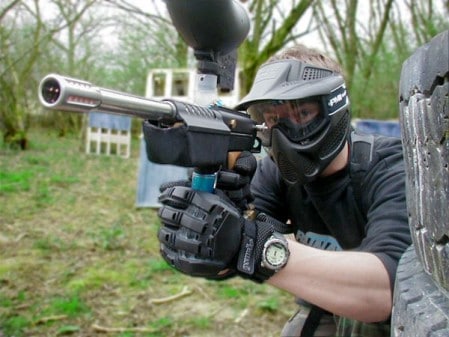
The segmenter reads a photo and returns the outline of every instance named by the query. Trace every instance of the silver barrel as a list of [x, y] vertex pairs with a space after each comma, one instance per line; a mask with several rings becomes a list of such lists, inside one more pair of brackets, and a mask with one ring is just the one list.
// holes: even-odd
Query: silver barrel
[[39, 86], [39, 99], [42, 105], [47, 108], [57, 110], [73, 112], [88, 112], [92, 110], [102, 111], [115, 114], [128, 115], [150, 120], [158, 120], [160, 119], [178, 121], [175, 107], [171, 103], [157, 101], [116, 91], [95, 86], [88, 82], [83, 80], [67, 77], [56, 74], [49, 74], [42, 79]]

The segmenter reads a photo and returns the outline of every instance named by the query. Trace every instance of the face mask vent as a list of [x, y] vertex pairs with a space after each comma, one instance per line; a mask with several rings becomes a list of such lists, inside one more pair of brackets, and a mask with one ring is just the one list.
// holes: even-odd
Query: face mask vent
[[[285, 181], [291, 184], [300, 183], [304, 183], [305, 181], [298, 173], [298, 167], [294, 166], [281, 152], [277, 160], [277, 164], [282, 176]], [[317, 168], [313, 161], [308, 159], [307, 156], [301, 156], [301, 164], [299, 169], [305, 177], [311, 176], [316, 172]]]
[[277, 159], [277, 164], [282, 176], [284, 180], [292, 184], [298, 182], [299, 178], [296, 172], [297, 168], [293, 167], [285, 156], [281, 153], [280, 153], [278, 158]]
[[333, 129], [332, 133], [325, 138], [322, 145], [320, 147], [319, 158], [325, 158], [332, 154], [339, 148], [341, 144], [344, 140], [346, 135], [349, 122], [349, 115], [347, 114], [341, 118], [337, 124]]
[[317, 68], [311, 67], [305, 67], [303, 71], [302, 79], [305, 81], [313, 80], [323, 78], [332, 75], [332, 71], [324, 69]]

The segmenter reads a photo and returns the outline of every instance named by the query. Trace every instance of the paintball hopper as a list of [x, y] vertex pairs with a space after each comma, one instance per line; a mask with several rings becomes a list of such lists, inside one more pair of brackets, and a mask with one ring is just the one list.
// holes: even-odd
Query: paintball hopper
[[244, 40], [249, 32], [250, 22], [247, 12], [239, 2], [232, 0], [165, 0], [172, 22], [175, 27], [186, 43], [195, 50], [199, 50], [219, 52], [226, 54], [237, 48]]
[[245, 39], [249, 31], [250, 26], [250, 22], [248, 14], [245, 8], [236, 0], [165, 0], [166, 5], [173, 24], [184, 41], [194, 50], [194, 54], [198, 62], [198, 71], [205, 73], [210, 73], [218, 75], [218, 84], [221, 89], [226, 90], [232, 90], [233, 88], [237, 56], [237, 48]]

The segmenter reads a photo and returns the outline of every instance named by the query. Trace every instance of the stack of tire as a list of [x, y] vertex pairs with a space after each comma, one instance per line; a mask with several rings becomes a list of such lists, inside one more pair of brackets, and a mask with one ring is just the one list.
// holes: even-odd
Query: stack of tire
[[413, 244], [403, 255], [398, 268], [393, 307], [391, 337], [436, 337], [449, 336], [449, 31], [445, 31], [433, 38], [430, 42], [416, 50], [403, 64], [400, 83], [400, 121], [407, 177], [407, 204]]

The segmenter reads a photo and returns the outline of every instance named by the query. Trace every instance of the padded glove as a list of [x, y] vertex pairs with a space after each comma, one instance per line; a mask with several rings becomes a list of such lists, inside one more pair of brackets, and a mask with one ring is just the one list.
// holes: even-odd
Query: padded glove
[[218, 195], [194, 190], [184, 186], [174, 186], [166, 189], [161, 195], [159, 200], [162, 204], [158, 214], [162, 223], [158, 235], [162, 257], [171, 265], [185, 274], [219, 280], [233, 276], [237, 274], [261, 283], [275, 273], [271, 270], [266, 270], [261, 264], [261, 257], [264, 244], [274, 232], [273, 219], [261, 214], [254, 220], [246, 220], [240, 213], [226, 198]]
[[[257, 160], [250, 151], [244, 151], [239, 154], [236, 160], [232, 170], [228, 169], [223, 169], [218, 172], [216, 187], [216, 194], [225, 194], [242, 212], [249, 209], [249, 205], [254, 199], [250, 190], [250, 183], [257, 167]], [[161, 192], [170, 187], [179, 186], [184, 186], [191, 187], [192, 172], [189, 174], [190, 180], [183, 180], [168, 182], [161, 185], [160, 189]]]
[[230, 200], [242, 211], [249, 209], [249, 205], [254, 199], [250, 189], [250, 184], [257, 167], [257, 160], [251, 152], [247, 151], [243, 151], [239, 155], [236, 160], [232, 170], [220, 170], [218, 174], [217, 185], [216, 184], [217, 189], [223, 191]]

